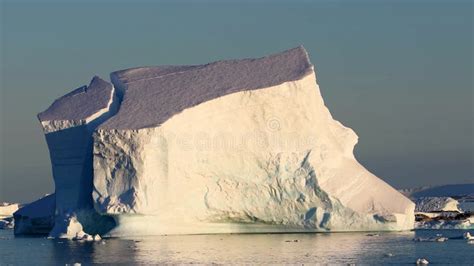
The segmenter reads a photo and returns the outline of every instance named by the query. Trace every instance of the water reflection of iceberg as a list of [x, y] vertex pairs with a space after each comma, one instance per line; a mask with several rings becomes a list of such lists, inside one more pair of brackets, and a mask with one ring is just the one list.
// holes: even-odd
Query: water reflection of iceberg
[[382, 234], [378, 236], [368, 236], [362, 233], [279, 234], [198, 235], [188, 236], [176, 236], [144, 237], [134, 243], [134, 255], [137, 262], [146, 264], [167, 263], [186, 263], [197, 262], [206, 264], [211, 263], [221, 263], [226, 264], [237, 263], [268, 264], [277, 263], [290, 264], [307, 263], [345, 263], [358, 262], [362, 258], [370, 256], [376, 248], [373, 246], [387, 241], [387, 236], [397, 242], [397, 239], [403, 241], [406, 246], [403, 251], [407, 254], [413, 253], [412, 244], [406, 245], [407, 238], [413, 238], [414, 232]]

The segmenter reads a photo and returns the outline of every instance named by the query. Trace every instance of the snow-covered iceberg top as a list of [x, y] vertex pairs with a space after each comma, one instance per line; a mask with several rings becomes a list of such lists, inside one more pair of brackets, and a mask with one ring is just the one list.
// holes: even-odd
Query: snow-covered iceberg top
[[92, 80], [89, 86], [83, 86], [78, 88], [54, 101], [54, 103], [46, 110], [38, 114], [38, 118], [43, 126], [45, 133], [50, 133], [56, 131], [87, 124], [96, 119], [108, 111], [113, 102], [114, 96], [114, 87], [109, 83], [96, 76]]
[[77, 238], [85, 234], [103, 233], [110, 224], [105, 218], [113, 217], [116, 225], [107, 234], [113, 236], [161, 234], [346, 231], [389, 230], [410, 230], [414, 223], [414, 203], [359, 164], [352, 153], [358, 135], [334, 119], [325, 105], [317, 84], [314, 69], [304, 48], [298, 47], [284, 52], [256, 59], [226, 60], [202, 65], [142, 67], [113, 72], [111, 76], [112, 84], [95, 77], [87, 88], [77, 90], [59, 99], [47, 110], [39, 115], [50, 151], [55, 183], [55, 218], [51, 236]]
[[314, 71], [304, 47], [299, 47], [281, 53], [257, 59], [231, 60], [220, 61], [204, 65], [190, 66], [164, 66], [136, 68], [111, 73], [111, 78], [117, 88], [125, 90], [121, 107], [118, 113], [98, 128], [105, 129], [138, 129], [156, 126], [160, 125], [178, 113], [202, 103], [234, 93], [271, 87], [285, 82], [298, 80]]

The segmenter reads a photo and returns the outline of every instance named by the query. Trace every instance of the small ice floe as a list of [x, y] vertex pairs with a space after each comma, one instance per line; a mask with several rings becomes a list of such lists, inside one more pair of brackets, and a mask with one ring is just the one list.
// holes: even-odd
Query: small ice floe
[[419, 265], [425, 265], [429, 264], [429, 261], [427, 259], [423, 258], [419, 258], [418, 260], [417, 258], [416, 264]]
[[85, 241], [90, 242], [97, 241], [97, 242], [102, 240], [102, 239], [99, 234], [93, 235], [95, 236], [86, 233], [80, 232], [81, 233], [77, 233], [75, 237], [72, 238], [72, 240], [81, 241]]
[[0, 219], [0, 229], [13, 229], [14, 227], [14, 221], [12, 217], [6, 217], [8, 218]]
[[466, 232], [463, 236], [465, 240], [466, 239], [468, 244], [474, 244], [474, 236], [471, 235], [470, 232]]
[[81, 229], [80, 231], [76, 233], [74, 237], [73, 236], [72, 240], [80, 241], [81, 240], [85, 240], [86, 233], [84, 233]]
[[413, 241], [418, 242], [445, 242], [449, 239], [447, 237], [437, 236], [438, 237], [430, 238], [424, 238], [418, 237], [413, 239]]
[[474, 240], [474, 236], [471, 235], [470, 232], [467, 232], [463, 234], [463, 238], [469, 240]]
[[366, 234], [366, 236], [381, 236], [377, 233], [368, 233], [370, 234]]

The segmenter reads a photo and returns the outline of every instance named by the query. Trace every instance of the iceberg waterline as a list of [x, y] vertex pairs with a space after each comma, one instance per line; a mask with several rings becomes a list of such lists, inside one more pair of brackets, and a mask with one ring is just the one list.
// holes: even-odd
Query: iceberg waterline
[[[414, 223], [414, 203], [365, 169], [352, 155], [358, 136], [333, 118], [324, 103], [317, 84], [314, 69], [304, 48], [298, 47], [281, 53], [257, 59], [229, 60], [197, 66], [170, 66], [135, 68], [111, 73], [113, 85], [95, 76], [89, 86], [80, 88], [60, 98], [38, 116], [43, 127], [50, 152], [55, 184], [55, 219], [51, 237], [75, 237], [84, 233], [123, 236], [158, 234], [196, 234], [209, 233], [410, 230]], [[102, 225], [93, 229], [81, 228], [77, 224], [84, 223]]]

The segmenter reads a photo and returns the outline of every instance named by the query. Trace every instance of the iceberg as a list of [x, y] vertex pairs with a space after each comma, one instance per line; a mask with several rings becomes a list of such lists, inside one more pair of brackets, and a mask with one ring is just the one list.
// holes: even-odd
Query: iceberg
[[14, 225], [13, 213], [17, 211], [21, 204], [15, 203], [0, 202], [0, 229], [11, 229], [15, 226]]
[[450, 197], [421, 197], [416, 200], [415, 215], [415, 227], [422, 229], [472, 229], [474, 225], [474, 213], [468, 211], [464, 211], [458, 208], [460, 204], [457, 200]]
[[21, 208], [13, 214], [15, 223], [14, 224], [14, 231], [15, 235], [20, 235], [24, 234], [31, 235], [39, 235], [48, 234], [52, 229], [54, 225], [55, 213], [55, 194], [45, 195], [44, 197], [33, 202], [28, 204]]
[[[50, 152], [56, 189], [55, 225], [50, 236], [76, 237], [84, 232], [91, 235], [95, 234], [85, 223], [93, 224], [106, 236], [124, 236], [178, 234], [291, 232], [408, 230], [414, 227], [414, 202], [365, 169], [354, 157], [353, 150], [358, 138], [354, 132], [334, 119], [325, 105], [318, 86], [314, 69], [304, 48], [298, 47], [280, 53], [256, 59], [226, 60], [202, 65], [142, 67], [112, 72], [111, 84], [95, 76], [89, 86], [80, 88], [58, 99], [44, 112], [39, 114]], [[113, 217], [113, 227], [109, 221], [96, 221]]]
[[409, 197], [416, 203], [415, 211], [415, 228], [420, 229], [474, 229], [474, 196], [474, 184], [452, 184], [446, 185], [405, 189], [399, 191]]
[[415, 203], [416, 204], [415, 211], [416, 212], [460, 212], [459, 207], [458, 209], [459, 202], [456, 200], [450, 197], [422, 197], [418, 199], [417, 199]]
[[0, 219], [5, 218], [7, 218], [13, 216], [13, 213], [19, 209], [20, 205], [21, 204], [15, 203], [0, 202]]

